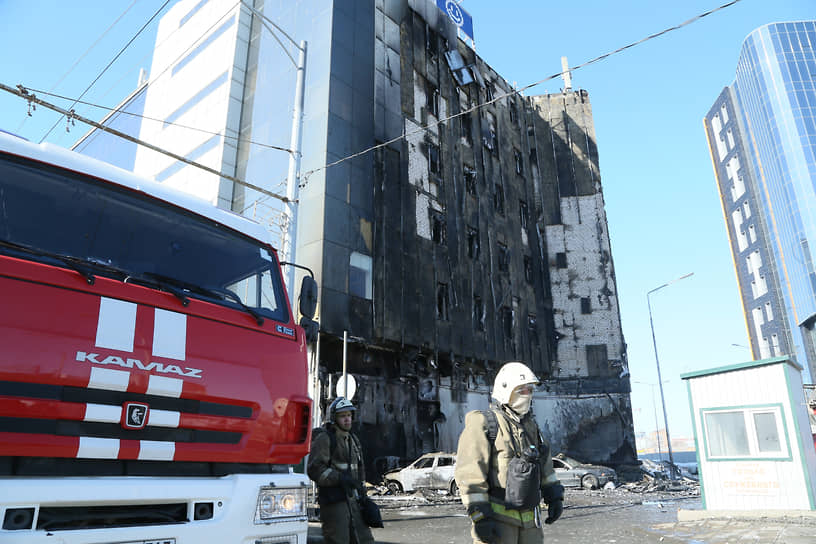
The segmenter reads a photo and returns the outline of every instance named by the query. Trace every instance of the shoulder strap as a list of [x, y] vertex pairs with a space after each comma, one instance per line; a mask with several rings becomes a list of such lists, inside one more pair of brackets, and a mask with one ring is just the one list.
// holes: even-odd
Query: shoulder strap
[[480, 412], [484, 415], [487, 424], [486, 435], [491, 444], [494, 444], [497, 437], [498, 431], [498, 421], [495, 412], [491, 409], [487, 410], [483, 410]]

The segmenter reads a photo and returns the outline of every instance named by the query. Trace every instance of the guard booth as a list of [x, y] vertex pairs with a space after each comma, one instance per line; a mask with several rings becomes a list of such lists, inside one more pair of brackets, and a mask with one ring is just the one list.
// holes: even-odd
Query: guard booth
[[703, 507], [708, 510], [816, 510], [816, 457], [801, 376], [802, 367], [785, 356], [682, 374], [681, 379], [686, 379], [697, 450]]

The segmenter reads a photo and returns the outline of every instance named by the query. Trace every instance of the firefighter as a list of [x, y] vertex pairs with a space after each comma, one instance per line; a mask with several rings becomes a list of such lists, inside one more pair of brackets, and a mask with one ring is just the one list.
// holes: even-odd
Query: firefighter
[[527, 366], [519, 362], [509, 362], [502, 366], [496, 376], [492, 392], [493, 401], [489, 411], [471, 411], [466, 416], [464, 429], [459, 437], [455, 477], [462, 500], [473, 523], [471, 533], [475, 544], [529, 544], [542, 542], [540, 501], [547, 504], [546, 525], [555, 522], [562, 513], [564, 490], [554, 472], [549, 444], [543, 440], [531, 409], [533, 387], [539, 384], [539, 380]]
[[371, 531], [362, 519], [358, 499], [363, 495], [365, 478], [361, 445], [359, 439], [351, 431], [355, 406], [346, 398], [338, 397], [330, 405], [328, 411], [328, 421], [321, 428], [314, 430], [307, 470], [309, 477], [318, 485], [318, 502], [320, 506], [320, 517], [324, 541], [328, 544], [373, 544], [374, 540]]

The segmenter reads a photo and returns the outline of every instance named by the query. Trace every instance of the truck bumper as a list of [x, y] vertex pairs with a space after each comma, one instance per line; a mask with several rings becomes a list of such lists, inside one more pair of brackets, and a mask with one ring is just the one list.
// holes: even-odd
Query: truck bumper
[[[0, 478], [0, 519], [3, 523], [0, 533], [0, 542], [22, 544], [196, 544], [212, 542], [222, 544], [306, 544], [308, 526], [304, 499], [302, 514], [256, 524], [259, 492], [262, 486], [270, 486], [277, 490], [288, 488], [305, 491], [310, 485], [305, 475], [291, 473], [285, 474], [244, 474], [210, 478], [126, 477], [28, 477]], [[88, 523], [76, 522], [70, 528], [55, 528], [63, 511], [75, 516], [87, 514]], [[134, 512], [143, 509], [148, 513], [141, 522], [138, 515], [130, 517], [126, 526], [118, 519], [105, 520], [106, 512], [114, 512], [127, 518], [129, 509]], [[171, 519], [161, 519], [163, 508], [154, 508], [150, 505], [171, 505], [176, 515]], [[44, 521], [46, 517], [57, 522], [55, 526]], [[26, 518], [32, 514], [30, 524]]]

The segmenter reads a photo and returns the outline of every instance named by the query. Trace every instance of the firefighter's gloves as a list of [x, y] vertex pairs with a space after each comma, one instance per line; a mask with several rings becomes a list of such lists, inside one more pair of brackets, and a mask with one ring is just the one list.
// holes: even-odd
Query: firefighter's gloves
[[495, 521], [491, 519], [492, 511], [489, 503], [473, 503], [468, 506], [467, 512], [474, 524], [474, 530], [477, 536], [481, 541], [489, 544], [495, 541], [496, 532]]
[[350, 471], [345, 471], [340, 473], [340, 483], [341, 487], [345, 490], [347, 494], [351, 495], [358, 486], [351, 474]]
[[552, 524], [560, 517], [563, 512], [563, 507], [564, 489], [560, 482], [546, 487], [542, 489], [542, 497], [544, 501], [548, 506], [548, 515], [545, 520], [545, 524]]

